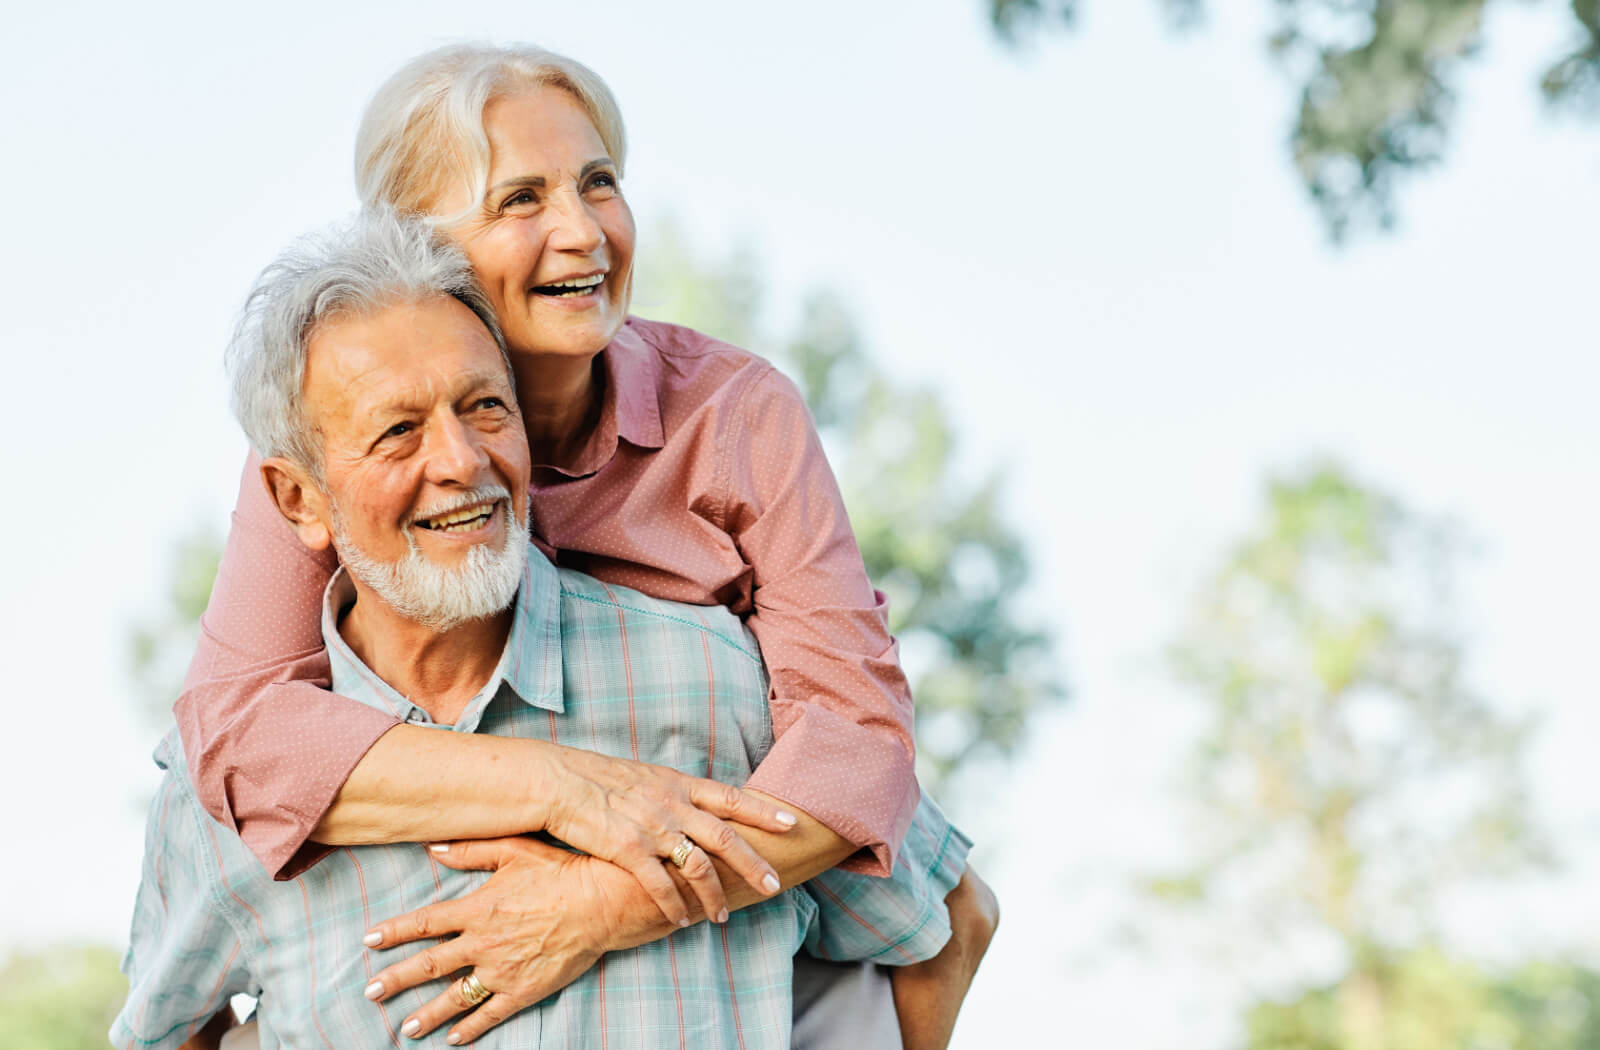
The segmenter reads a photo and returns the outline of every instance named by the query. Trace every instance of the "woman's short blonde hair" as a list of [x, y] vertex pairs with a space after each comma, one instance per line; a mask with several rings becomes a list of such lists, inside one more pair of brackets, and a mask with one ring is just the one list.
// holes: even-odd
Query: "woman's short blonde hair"
[[547, 85], [565, 90], [584, 108], [621, 176], [625, 162], [626, 140], [620, 111], [607, 85], [592, 70], [570, 58], [533, 46], [473, 45], [450, 45], [421, 55], [403, 66], [380, 87], [367, 107], [357, 134], [355, 164], [357, 190], [363, 206], [387, 205], [405, 213], [420, 214], [447, 228], [471, 214], [435, 215], [435, 210], [454, 188], [466, 187], [471, 208], [476, 208], [487, 188], [491, 148], [482, 121], [489, 102], [524, 87]]

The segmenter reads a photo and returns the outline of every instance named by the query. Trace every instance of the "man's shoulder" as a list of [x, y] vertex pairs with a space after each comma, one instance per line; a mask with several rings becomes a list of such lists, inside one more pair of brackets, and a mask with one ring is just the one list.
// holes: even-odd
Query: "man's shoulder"
[[624, 586], [605, 582], [572, 569], [560, 568], [557, 572], [560, 585], [564, 634], [597, 628], [608, 630], [646, 624], [660, 628], [671, 639], [704, 639], [717, 642], [759, 665], [761, 661], [759, 647], [741, 619], [723, 606], [696, 605], [656, 598]]

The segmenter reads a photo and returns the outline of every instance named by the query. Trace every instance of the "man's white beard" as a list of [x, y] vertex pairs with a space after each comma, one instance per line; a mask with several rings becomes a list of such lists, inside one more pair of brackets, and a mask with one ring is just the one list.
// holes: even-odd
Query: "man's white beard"
[[[523, 577], [529, 544], [526, 518], [513, 521], [504, 531], [500, 547], [473, 546], [457, 568], [444, 568], [430, 561], [417, 547], [409, 522], [404, 530], [409, 551], [396, 563], [385, 563], [372, 558], [351, 541], [336, 502], [332, 506], [333, 540], [345, 568], [401, 616], [436, 631], [446, 631], [465, 623], [495, 615], [512, 604]], [[496, 498], [504, 500], [505, 513], [513, 513], [509, 494], [501, 487], [486, 487], [465, 495], [461, 504]]]

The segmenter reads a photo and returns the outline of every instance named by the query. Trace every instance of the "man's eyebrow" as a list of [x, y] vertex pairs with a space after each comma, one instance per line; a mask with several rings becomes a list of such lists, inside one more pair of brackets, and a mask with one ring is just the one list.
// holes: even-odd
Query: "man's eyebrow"
[[[485, 196], [490, 196], [511, 188], [520, 187], [545, 188], [546, 180], [543, 176], [521, 175], [504, 180], [488, 188]], [[580, 171], [580, 178], [585, 177], [596, 169], [614, 167], [613, 161], [607, 155], [587, 162]]]

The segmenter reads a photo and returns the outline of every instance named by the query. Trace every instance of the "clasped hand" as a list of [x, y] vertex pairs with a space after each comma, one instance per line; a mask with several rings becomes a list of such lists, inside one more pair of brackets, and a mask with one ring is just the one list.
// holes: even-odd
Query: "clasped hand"
[[706, 916], [725, 922], [727, 898], [710, 856], [714, 855], [764, 897], [779, 891], [778, 874], [724, 820], [774, 832], [789, 831], [797, 820], [770, 802], [719, 782], [687, 776], [672, 769], [559, 747], [542, 782], [553, 786], [544, 830], [590, 855], [582, 856], [524, 837], [431, 846], [436, 860], [460, 870], [494, 870], [486, 884], [456, 900], [433, 904], [377, 925], [366, 937], [367, 946], [386, 948], [425, 939], [448, 938], [376, 974], [366, 993], [379, 1002], [420, 984], [471, 970], [493, 995], [475, 1008], [463, 999], [458, 981], [405, 1019], [401, 1033], [418, 1038], [466, 1010], [472, 1010], [449, 1033], [452, 1046], [469, 1042], [519, 1011], [555, 993], [588, 970], [606, 950], [626, 946], [611, 925], [636, 880], [668, 920], [680, 927], [690, 925], [686, 899], [662, 862], [687, 835], [695, 845], [680, 870]]

